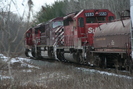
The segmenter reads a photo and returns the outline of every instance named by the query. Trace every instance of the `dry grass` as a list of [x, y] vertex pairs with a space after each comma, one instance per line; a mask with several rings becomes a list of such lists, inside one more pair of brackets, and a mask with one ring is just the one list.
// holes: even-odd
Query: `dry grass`
[[[30, 68], [27, 66], [21, 66], [21, 64], [17, 63], [13, 64], [11, 70], [12, 68], [12, 75], [13, 79], [5, 78], [7, 79], [1, 79], [0, 82], [0, 89], [133, 89], [133, 81], [132, 79], [124, 78], [116, 76], [111, 76], [103, 74], [95, 73], [97, 72], [85, 71], [83, 70], [71, 65], [71, 66], [64, 63], [56, 62], [38, 61], [33, 61], [33, 64], [38, 64], [36, 65], [33, 66], [38, 66], [39, 63], [40, 64], [39, 68], [35, 67], [34, 68]], [[1, 75], [4, 75], [8, 76], [8, 72], [5, 68], [4, 70], [1, 70]]]

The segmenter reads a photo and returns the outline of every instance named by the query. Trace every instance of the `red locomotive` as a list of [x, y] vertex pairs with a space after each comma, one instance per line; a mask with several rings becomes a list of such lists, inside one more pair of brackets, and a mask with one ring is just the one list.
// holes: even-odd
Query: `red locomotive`
[[106, 9], [91, 9], [89, 10], [82, 10], [78, 12], [72, 13], [71, 13], [67, 15], [63, 18], [64, 22], [64, 46], [62, 47], [58, 47], [57, 54], [58, 59], [62, 59], [78, 63], [85, 64], [83, 63], [88, 63], [88, 61], [86, 57], [88, 56], [87, 52], [91, 51], [88, 49], [94, 49], [92, 48], [93, 44], [93, 35], [95, 31], [95, 28], [98, 27], [103, 24], [109, 22], [113, 21], [115, 19], [115, 15], [113, 13]]
[[26, 56], [30, 57], [39, 58], [41, 57], [46, 58], [55, 58], [54, 55], [56, 55], [52, 52], [54, 52], [54, 46], [57, 45], [62, 45], [63, 43], [63, 37], [62, 39], [63, 32], [62, 27], [63, 29], [62, 25], [63, 27], [63, 19], [62, 17], [59, 17], [55, 18], [46, 23], [43, 23], [38, 25], [33, 28], [31, 28], [28, 30], [27, 31], [25, 35], [25, 47], [26, 45], [25, 49], [26, 47], [25, 52]]
[[56, 46], [62, 45], [63, 43], [63, 37], [62, 39], [63, 33], [63, 19], [62, 17], [59, 17], [55, 18], [51, 20], [45, 24], [45, 30], [46, 31], [42, 32], [41, 36], [40, 40], [41, 38], [41, 44], [39, 45], [38, 46], [39, 49], [41, 49], [40, 52], [41, 50], [41, 55], [43, 58], [47, 58], [54, 59], [56, 58], [56, 56], [55, 52], [56, 54], [55, 50]]
[[132, 67], [131, 52], [131, 42], [130, 37], [131, 39], [130, 30], [130, 20], [126, 19], [127, 20], [121, 19], [121, 21], [115, 21], [115, 16], [113, 13], [106, 9], [90, 9], [88, 10], [82, 10], [78, 12], [71, 13], [63, 17], [58, 17], [51, 20], [44, 24], [41, 24], [36, 27], [32, 28], [29, 29], [26, 33], [25, 37], [26, 51], [26, 55], [32, 57], [37, 58], [42, 57], [40, 58], [51, 59], [55, 59], [63, 61], [68, 61], [83, 64], [98, 66], [104, 67], [111, 66], [115, 67], [133, 69]]
[[25, 49], [26, 47], [25, 51], [25, 55], [28, 57], [35, 57], [36, 56], [35, 53], [35, 47], [36, 45], [40, 45], [41, 43], [40, 42], [41, 32], [45, 31], [44, 27], [45, 29], [45, 25], [43, 24], [38, 24], [38, 25], [34, 27], [27, 30], [25, 34]]

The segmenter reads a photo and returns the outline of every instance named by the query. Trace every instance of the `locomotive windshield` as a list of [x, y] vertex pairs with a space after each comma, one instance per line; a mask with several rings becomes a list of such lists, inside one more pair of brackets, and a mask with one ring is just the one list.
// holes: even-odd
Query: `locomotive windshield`
[[59, 26], [63, 26], [63, 21], [55, 21], [54, 23], [53, 21], [53, 26], [51, 27], [55, 28]]
[[106, 17], [87, 17], [86, 19], [86, 23], [94, 23], [101, 22], [105, 22], [106, 21]]

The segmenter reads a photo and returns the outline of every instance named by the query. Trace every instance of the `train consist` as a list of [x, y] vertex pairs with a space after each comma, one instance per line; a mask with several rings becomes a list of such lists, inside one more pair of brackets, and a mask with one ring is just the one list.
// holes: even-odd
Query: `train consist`
[[62, 61], [66, 62], [66, 61], [89, 65], [94, 66], [103, 67], [105, 68], [109, 66], [119, 68], [124, 68], [129, 70], [133, 70], [133, 62], [131, 56], [131, 36], [130, 27], [131, 21], [130, 23], [130, 18], [127, 18], [127, 16], [123, 16], [123, 12], [122, 15], [123, 18], [119, 21], [115, 21], [115, 15], [110, 11], [106, 9], [91, 9], [87, 10], [82, 10], [78, 12], [71, 13], [63, 17], [58, 17], [51, 20], [46, 23], [42, 23], [32, 28], [28, 29], [26, 33], [25, 34], [25, 53], [27, 57], [33, 57], [37, 59], [40, 58], [49, 59], [53, 59]]

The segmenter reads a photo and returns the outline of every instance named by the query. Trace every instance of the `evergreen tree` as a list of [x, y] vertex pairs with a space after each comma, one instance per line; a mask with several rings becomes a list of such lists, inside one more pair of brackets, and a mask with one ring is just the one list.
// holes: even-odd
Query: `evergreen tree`
[[36, 15], [37, 23], [46, 22], [51, 19], [57, 17], [62, 17], [66, 14], [64, 12], [64, 8], [65, 4], [64, 1], [55, 1], [54, 4], [50, 5], [45, 4], [45, 6], [42, 6], [42, 7], [37, 16]]
[[42, 8], [39, 12], [37, 16], [35, 17], [37, 21], [37, 23], [46, 22], [51, 19], [57, 17], [65, 16], [67, 14], [72, 12], [79, 11], [83, 9], [108, 9], [114, 13], [116, 15], [117, 19], [120, 18], [118, 12], [120, 12], [126, 9], [130, 9], [129, 8], [130, 5], [129, 0], [119, 0], [121, 1], [113, 0], [61, 0], [63, 1], [57, 0], [59, 1], [55, 1], [55, 3], [51, 5], [47, 5], [47, 3], [44, 7], [43, 5]]

